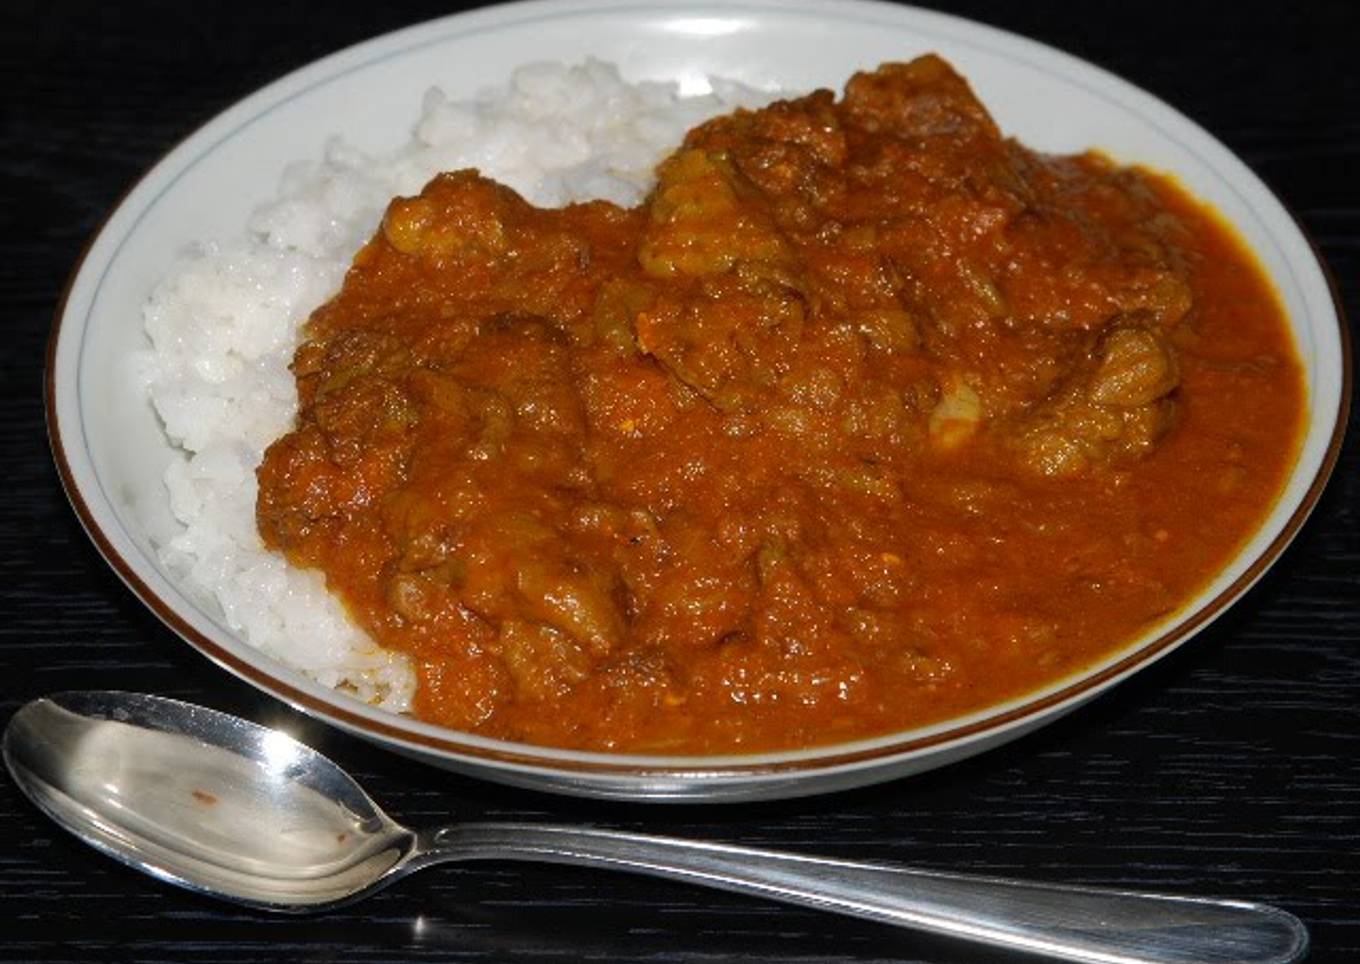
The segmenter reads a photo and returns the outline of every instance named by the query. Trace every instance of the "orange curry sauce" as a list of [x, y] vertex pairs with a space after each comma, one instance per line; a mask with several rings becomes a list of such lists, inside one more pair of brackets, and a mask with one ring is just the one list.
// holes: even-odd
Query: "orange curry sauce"
[[470, 170], [437, 176], [418, 197], [394, 200], [377, 235], [357, 256], [341, 292], [312, 316], [294, 363], [301, 405], [295, 430], [271, 446], [259, 473], [258, 525], [266, 541], [297, 565], [320, 568], [355, 618], [381, 645], [408, 653], [420, 677], [414, 712], [423, 719], [495, 737], [568, 747], [673, 753], [789, 748], [884, 733], [979, 708], [1077, 671], [1183, 605], [1223, 565], [1269, 510], [1294, 457], [1305, 388], [1280, 307], [1250, 256], [1211, 214], [1165, 179], [1090, 156], [1047, 158], [1003, 137], [964, 81], [936, 57], [854, 76], [839, 103], [828, 91], [702, 124], [659, 169], [656, 190], [633, 211], [603, 201], [544, 211]]

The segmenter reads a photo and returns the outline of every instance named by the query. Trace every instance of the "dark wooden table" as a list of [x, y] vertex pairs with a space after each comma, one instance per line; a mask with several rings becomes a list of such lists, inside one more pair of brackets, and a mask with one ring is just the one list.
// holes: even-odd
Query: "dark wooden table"
[[[1010, 747], [923, 777], [816, 800], [722, 808], [607, 805], [517, 792], [417, 766], [296, 718], [304, 736], [356, 773], [394, 815], [413, 823], [456, 817], [575, 820], [828, 854], [1052, 880], [1263, 899], [1291, 908], [1312, 927], [1315, 962], [1360, 959], [1360, 490], [1353, 437], [1313, 518], [1274, 570], [1233, 611], [1187, 647], [1086, 709]], [[125, 188], [168, 147], [219, 110], [277, 75], [349, 43], [456, 9], [457, 3], [197, 2], [79, 3], [72, 0], [7, 0], [1, 13], [0, 292], [4, 306], [0, 422], [0, 719], [34, 696], [66, 688], [130, 688], [187, 698], [268, 721], [290, 713], [214, 668], [155, 621], [103, 565], [66, 505], [47, 454], [40, 389], [43, 346], [56, 298], [81, 246]], [[938, 939], [655, 881], [554, 867], [486, 864], [431, 872], [346, 911], [308, 919], [268, 917], [186, 895], [124, 869], [58, 831], [0, 776], [0, 959], [183, 961], [539, 961], [568, 960], [838, 962], [1002, 959]], [[1293, 207], [1335, 272], [1348, 314], [1360, 316], [1360, 75], [1354, 60], [1360, 25], [1353, 2], [1233, 6], [1172, 0], [1088, 4], [968, 2], [950, 9], [1038, 38], [1108, 67], [1175, 104], [1231, 146]]]

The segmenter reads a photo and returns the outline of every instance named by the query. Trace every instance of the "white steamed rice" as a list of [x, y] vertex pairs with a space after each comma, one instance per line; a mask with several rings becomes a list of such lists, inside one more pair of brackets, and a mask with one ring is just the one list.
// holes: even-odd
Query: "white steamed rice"
[[317, 573], [295, 569], [264, 548], [255, 526], [256, 469], [268, 444], [291, 427], [297, 403], [289, 365], [305, 318], [338, 289], [353, 253], [373, 233], [390, 198], [416, 193], [438, 171], [475, 167], [545, 207], [598, 197], [635, 205], [652, 185], [652, 168], [696, 123], [739, 106], [762, 106], [771, 95], [714, 79], [712, 94], [682, 98], [674, 84], [626, 84], [612, 65], [591, 60], [582, 66], [534, 65], [517, 69], [508, 84], [461, 103], [431, 89], [410, 142], [389, 156], [368, 157], [336, 138], [326, 147], [324, 160], [297, 163], [284, 172], [278, 197], [252, 214], [243, 238], [199, 246], [154, 290], [145, 309], [145, 329], [153, 346], [142, 359], [146, 390], [171, 442], [183, 455], [165, 473], [171, 508], [184, 529], [158, 549], [163, 562], [191, 593], [218, 606], [227, 624], [255, 647], [322, 682], [394, 711], [409, 707], [415, 677], [403, 655], [382, 650], [352, 623]]

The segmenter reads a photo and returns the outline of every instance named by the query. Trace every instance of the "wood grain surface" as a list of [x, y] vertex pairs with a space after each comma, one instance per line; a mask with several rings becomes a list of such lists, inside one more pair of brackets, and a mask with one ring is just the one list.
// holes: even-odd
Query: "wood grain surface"
[[[284, 72], [357, 40], [458, 9], [456, 2], [80, 3], [69, 0], [7, 0], [0, 12], [0, 292], [4, 338], [0, 361], [0, 718], [48, 691], [97, 687], [149, 690], [288, 725], [355, 773], [396, 817], [413, 824], [457, 818], [577, 821], [929, 867], [1276, 901], [1310, 924], [1316, 962], [1360, 961], [1360, 499], [1355, 433], [1313, 518], [1273, 571], [1227, 616], [1182, 650], [1066, 720], [999, 751], [922, 777], [820, 799], [725, 808], [632, 806], [568, 800], [510, 790], [410, 764], [301, 718], [215, 669], [154, 620], [101, 562], [65, 502], [47, 451], [40, 391], [43, 345], [61, 288], [87, 238], [143, 168], [217, 111]], [[43, 819], [4, 775], [0, 788], [0, 961], [559, 961], [947, 962], [1012, 959], [889, 928], [643, 879], [549, 866], [486, 865], [430, 871], [351, 909], [313, 918], [267, 917], [165, 888], [87, 849]], [[1353, 53], [1360, 26], [1353, 2], [1214, 5], [1187, 1], [996, 4], [971, 0], [949, 10], [1017, 31], [1102, 64], [1176, 105], [1236, 150], [1291, 206], [1332, 267], [1348, 315], [1360, 316], [1360, 78]]]

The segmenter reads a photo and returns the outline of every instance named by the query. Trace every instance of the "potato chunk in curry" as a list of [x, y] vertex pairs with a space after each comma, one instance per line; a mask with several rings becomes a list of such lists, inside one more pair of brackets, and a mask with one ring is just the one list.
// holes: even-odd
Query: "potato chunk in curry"
[[1079, 669], [1172, 612], [1215, 572], [1268, 508], [1292, 457], [1301, 404], [1301, 379], [1277, 304], [1249, 257], [1214, 219], [1166, 180], [1092, 156], [1044, 157], [1005, 137], [960, 76], [930, 55], [854, 76], [839, 102], [827, 90], [704, 123], [659, 168], [653, 193], [637, 210], [597, 202], [544, 211], [470, 170], [439, 175], [417, 197], [396, 199], [334, 299], [313, 314], [294, 364], [301, 407], [294, 430], [271, 446], [259, 471], [258, 525], [265, 540], [296, 564], [318, 568], [377, 642], [409, 654], [421, 677], [416, 712], [425, 719], [491, 736], [564, 746], [649, 752], [707, 752], [796, 747], [913, 727], [1017, 695]]

